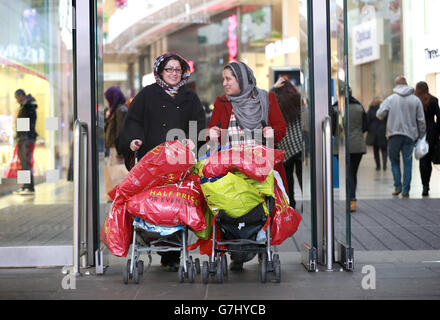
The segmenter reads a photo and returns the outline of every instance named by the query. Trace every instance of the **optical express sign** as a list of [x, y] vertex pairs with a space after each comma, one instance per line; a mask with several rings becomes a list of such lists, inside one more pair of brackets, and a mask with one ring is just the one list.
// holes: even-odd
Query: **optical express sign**
[[353, 64], [356, 65], [364, 64], [373, 61], [378, 60], [380, 56], [378, 37], [378, 31], [377, 33], [378, 25], [378, 20], [374, 19], [373, 20], [365, 22], [353, 28], [352, 33], [353, 55], [352, 53], [353, 60]]

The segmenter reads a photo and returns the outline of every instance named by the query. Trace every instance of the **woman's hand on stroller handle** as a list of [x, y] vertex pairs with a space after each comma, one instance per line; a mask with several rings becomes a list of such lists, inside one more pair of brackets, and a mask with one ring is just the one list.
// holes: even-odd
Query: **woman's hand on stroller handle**
[[130, 149], [134, 152], [138, 151], [142, 145], [142, 140], [136, 139], [135, 139], [131, 141], [130, 145]]

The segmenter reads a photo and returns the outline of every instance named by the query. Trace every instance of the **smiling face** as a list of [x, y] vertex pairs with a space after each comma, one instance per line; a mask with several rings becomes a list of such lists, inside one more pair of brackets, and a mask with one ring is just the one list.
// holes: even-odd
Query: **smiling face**
[[179, 61], [177, 60], [172, 59], [167, 62], [167, 63], [164, 68], [164, 69], [160, 74], [160, 75], [165, 83], [166, 82], [171, 87], [175, 86], [181, 81], [182, 77], [182, 69]]
[[241, 90], [238, 82], [233, 73], [231, 69], [227, 68], [226, 67], [223, 71], [223, 86], [226, 94], [230, 96], [234, 96], [240, 94]]

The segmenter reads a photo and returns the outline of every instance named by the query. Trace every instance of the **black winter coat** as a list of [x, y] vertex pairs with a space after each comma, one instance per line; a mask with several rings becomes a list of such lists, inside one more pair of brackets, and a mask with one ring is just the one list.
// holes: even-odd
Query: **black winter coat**
[[[440, 111], [438, 101], [438, 99], [432, 96], [426, 108], [424, 107], [425, 120], [426, 124], [427, 140], [429, 144], [433, 144], [438, 138], [440, 133]], [[436, 116], [436, 122], [434, 116]]]
[[36, 132], [35, 128], [37, 116], [36, 112], [37, 106], [36, 100], [31, 96], [29, 95], [24, 103], [20, 105], [19, 112], [18, 110], [17, 118], [28, 118], [30, 127], [29, 126], [29, 131], [16, 131], [16, 141], [27, 139], [35, 141], [38, 135]]
[[[168, 94], [159, 85], [155, 84], [144, 87], [134, 98], [128, 110], [119, 142], [119, 146], [124, 156], [127, 169], [130, 169], [133, 164], [133, 153], [130, 148], [131, 141], [135, 139], [141, 139], [143, 143], [138, 153], [138, 158], [141, 159], [149, 150], [166, 141], [167, 133], [172, 129], [180, 129], [184, 131], [187, 138], [194, 138], [189, 136], [189, 121], [197, 121], [196, 133], [198, 137], [200, 131], [206, 127], [205, 120], [205, 111], [196, 93], [185, 86], [181, 87], [177, 95], [173, 98]], [[173, 136], [167, 140], [174, 140]], [[197, 145], [198, 141], [192, 141]], [[200, 144], [205, 144], [203, 140]]]
[[383, 148], [387, 146], [386, 131], [387, 118], [380, 120], [376, 117], [377, 110], [378, 110], [380, 105], [371, 105], [367, 113], [367, 129], [368, 133], [367, 137], [367, 141], [373, 143], [370, 145], [374, 145]]

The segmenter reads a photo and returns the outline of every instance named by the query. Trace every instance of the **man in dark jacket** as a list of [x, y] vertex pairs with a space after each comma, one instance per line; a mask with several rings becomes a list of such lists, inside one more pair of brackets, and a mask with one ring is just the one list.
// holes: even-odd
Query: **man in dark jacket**
[[23, 127], [17, 125], [16, 136], [15, 138], [18, 146], [18, 155], [21, 164], [22, 170], [30, 172], [30, 179], [29, 183], [25, 183], [21, 189], [16, 192], [17, 194], [24, 195], [32, 195], [35, 193], [34, 186], [34, 179], [32, 170], [33, 154], [37, 135], [35, 128], [37, 116], [36, 111], [37, 105], [36, 101], [31, 94], [27, 95], [24, 90], [18, 89], [15, 93], [16, 102], [20, 105], [16, 120], [20, 119], [20, 123], [23, 123]]

